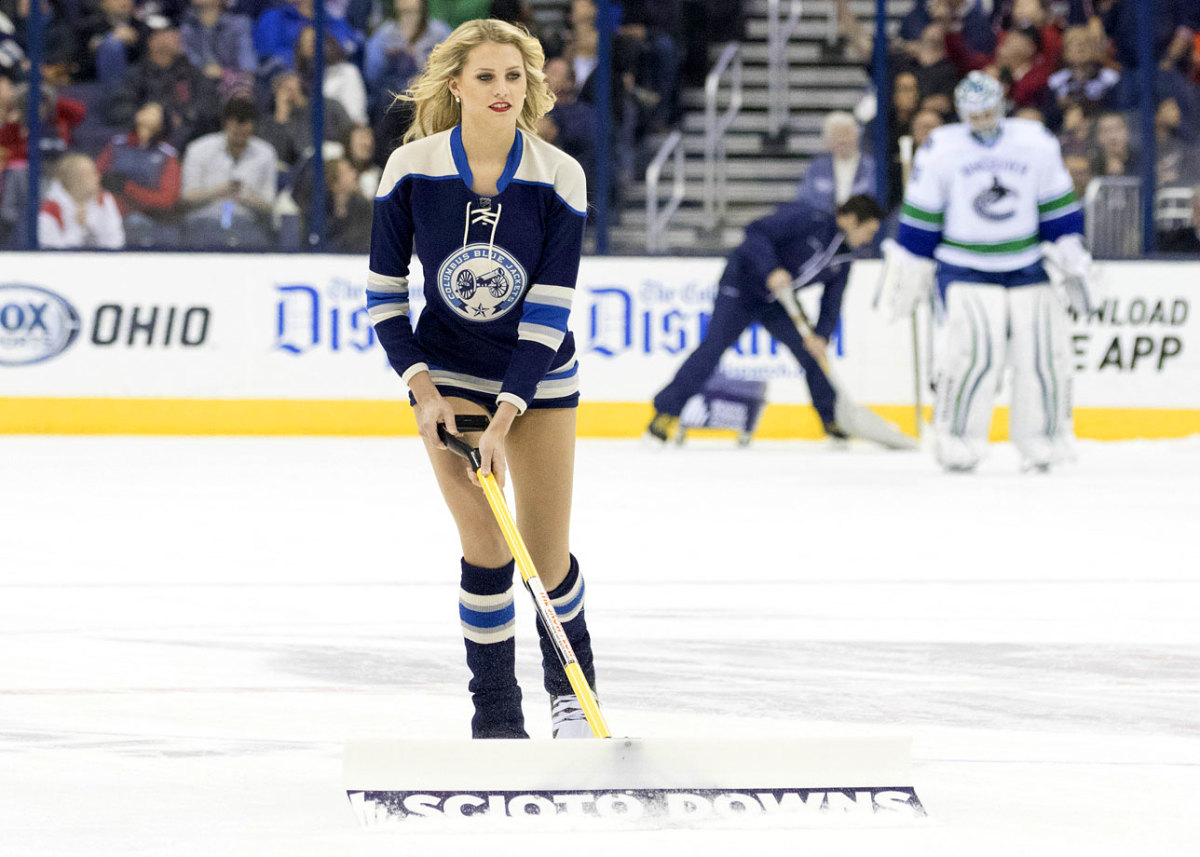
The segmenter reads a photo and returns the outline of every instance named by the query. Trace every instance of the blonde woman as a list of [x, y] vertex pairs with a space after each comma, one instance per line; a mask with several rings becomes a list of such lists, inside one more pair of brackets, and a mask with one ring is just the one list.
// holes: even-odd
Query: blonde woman
[[[573, 337], [567, 325], [579, 263], [585, 218], [585, 176], [577, 162], [537, 137], [533, 129], [554, 102], [541, 70], [545, 60], [539, 43], [524, 30], [494, 19], [464, 22], [432, 51], [426, 70], [402, 98], [413, 103], [415, 118], [402, 146], [390, 155], [376, 196], [368, 284], [368, 309], [390, 363], [408, 385], [419, 429], [444, 498], [457, 524], [462, 548], [460, 610], [475, 711], [471, 728], [475, 738], [527, 738], [514, 666], [513, 559], [473, 474], [438, 440], [439, 424], [456, 433], [455, 415], [489, 414], [490, 427], [471, 441], [482, 452], [482, 470], [502, 481], [511, 469], [518, 526], [555, 605], [589, 683], [595, 686], [591, 647], [583, 610], [584, 583], [569, 544], [578, 377]], [[545, 632], [539, 625], [546, 691], [550, 694], [554, 737], [589, 737], [591, 733]], [[423, 270], [425, 307], [414, 332], [409, 319], [408, 277], [414, 244]]]

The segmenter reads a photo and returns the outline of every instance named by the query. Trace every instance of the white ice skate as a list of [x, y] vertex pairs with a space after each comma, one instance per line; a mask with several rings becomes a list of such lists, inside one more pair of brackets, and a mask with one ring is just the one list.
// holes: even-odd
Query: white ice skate
[[578, 699], [574, 694], [557, 696], [551, 698], [552, 736], [556, 739], [576, 739], [593, 738], [594, 734], [583, 709]]
[[944, 471], [951, 473], [969, 473], [974, 471], [982, 457], [982, 451], [978, 445], [965, 438], [943, 433], [939, 433], [936, 438], [936, 457]]

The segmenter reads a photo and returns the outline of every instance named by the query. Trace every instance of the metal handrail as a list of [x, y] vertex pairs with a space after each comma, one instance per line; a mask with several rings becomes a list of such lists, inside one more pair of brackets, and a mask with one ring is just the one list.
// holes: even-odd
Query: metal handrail
[[789, 68], [787, 57], [787, 46], [793, 34], [798, 30], [801, 11], [801, 0], [791, 0], [789, 14], [785, 23], [781, 21], [781, 0], [768, 0], [768, 129], [771, 136], [776, 137], [785, 129], [790, 120], [789, 99], [790, 95]]
[[[1108, 258], [1134, 258], [1142, 251], [1141, 199], [1142, 189], [1142, 178], [1131, 176], [1102, 176], [1093, 178], [1086, 188], [1083, 202], [1084, 214], [1085, 244], [1095, 256]], [[1113, 198], [1108, 190], [1120, 190], [1124, 193]]]
[[[647, 168], [645, 175], [646, 199], [646, 251], [652, 253], [667, 250], [665, 235], [667, 226], [684, 198], [685, 192], [685, 177], [683, 133], [676, 129], [666, 138]], [[673, 159], [674, 172], [672, 193], [660, 213], [658, 188], [661, 175], [669, 157]]]
[[[730, 42], [724, 49], [713, 69], [706, 77], [705, 94], [704, 190], [703, 194], [705, 219], [709, 228], [715, 228], [719, 220], [725, 217], [727, 198], [725, 170], [726, 155], [725, 133], [739, 113], [743, 103], [743, 66], [740, 43]], [[730, 102], [725, 111], [718, 116], [717, 109], [717, 100], [719, 89], [727, 71], [730, 71]]]

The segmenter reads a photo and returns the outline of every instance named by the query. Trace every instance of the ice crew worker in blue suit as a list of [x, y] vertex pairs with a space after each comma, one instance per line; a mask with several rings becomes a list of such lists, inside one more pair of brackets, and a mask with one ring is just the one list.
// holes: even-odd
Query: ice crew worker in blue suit
[[[884, 213], [872, 197], [857, 194], [838, 207], [835, 215], [827, 214], [804, 203], [786, 203], [773, 214], [747, 225], [743, 242], [729, 255], [704, 340], [679, 368], [671, 382], [654, 397], [655, 416], [648, 428], [648, 436], [663, 441], [674, 436], [684, 404], [702, 389], [726, 351], [752, 322], [760, 322], [774, 338], [788, 347], [802, 366], [814, 406], [828, 435], [846, 437], [834, 422], [835, 393], [813, 355], [823, 356], [838, 319], [853, 252], [872, 243]], [[820, 315], [807, 342], [776, 297], [789, 289], [823, 282]]]

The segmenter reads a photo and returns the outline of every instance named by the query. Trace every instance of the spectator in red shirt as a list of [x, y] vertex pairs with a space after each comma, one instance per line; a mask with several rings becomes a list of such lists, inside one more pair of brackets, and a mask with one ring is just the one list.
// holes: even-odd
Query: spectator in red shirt
[[[17, 109], [16, 91], [18, 85], [15, 80], [15, 71], [0, 66], [0, 127], [6, 125], [14, 115]], [[8, 150], [0, 147], [0, 169], [2, 169], [9, 155]]]
[[1015, 0], [1007, 14], [1001, 14], [999, 31], [1023, 30], [1031, 27], [1038, 30], [1042, 43], [1042, 52], [1053, 66], [1057, 67], [1061, 59], [1063, 48], [1063, 27], [1060, 19], [1051, 13], [1047, 7], [1045, 0]]
[[[43, 154], [56, 158], [66, 152], [72, 142], [73, 131], [83, 120], [87, 113], [86, 105], [77, 100], [58, 96], [52, 86], [44, 84], [42, 88], [41, 106], [42, 138], [40, 148]], [[29, 90], [28, 84], [22, 84], [14, 88], [11, 98], [12, 103], [7, 116], [0, 116], [0, 149], [6, 150], [8, 162], [28, 160], [28, 131], [27, 117]]]
[[113, 194], [125, 220], [126, 244], [136, 246], [168, 246], [178, 243], [179, 236], [176, 217], [181, 188], [181, 168], [177, 151], [163, 139], [165, 119], [162, 106], [154, 101], [141, 106], [134, 116], [134, 131], [115, 137], [107, 145], [97, 160], [102, 186]]
[[1007, 31], [1001, 34], [995, 54], [991, 56], [970, 50], [964, 43], [960, 34], [949, 31], [946, 38], [948, 55], [964, 75], [972, 70], [983, 70], [1000, 80], [1005, 87], [1007, 100], [1014, 109], [1029, 106], [1040, 107], [1046, 92], [1048, 80], [1057, 65], [1043, 50], [1041, 31], [1036, 28], [1029, 28]]

